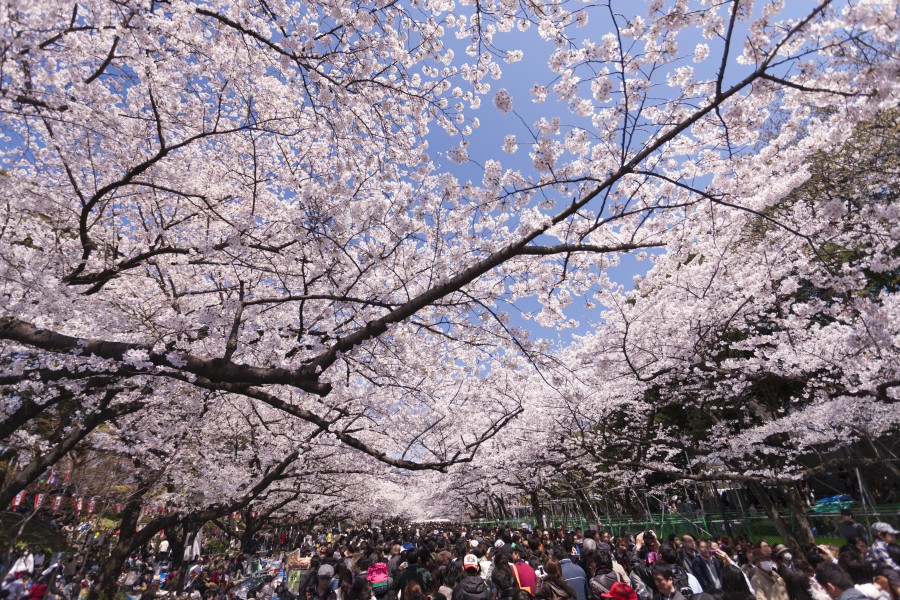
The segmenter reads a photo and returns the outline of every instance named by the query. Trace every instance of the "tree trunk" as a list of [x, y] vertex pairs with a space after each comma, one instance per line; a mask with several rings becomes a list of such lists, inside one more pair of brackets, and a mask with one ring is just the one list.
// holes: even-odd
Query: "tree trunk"
[[[801, 545], [815, 542], [806, 517], [805, 506], [802, 507], [803, 523], [805, 523], [805, 530], [803, 525], [796, 528], [792, 527], [783, 518], [766, 490], [760, 483], [751, 482], [746, 485], [762, 505], [766, 513], [773, 522], [777, 530], [794, 553], [798, 555], [802, 552]], [[800, 518], [796, 521], [800, 524]]]
[[[808, 517], [807, 506], [797, 488], [797, 484], [791, 484], [782, 487], [785, 493], [786, 500], [794, 518], [793, 535], [802, 546], [814, 545], [815, 541], [809, 521]], [[793, 552], [801, 552], [801, 547], [792, 547]]]
[[122, 519], [119, 525], [119, 539], [104, 563], [89, 593], [88, 600], [113, 600], [117, 592], [119, 576], [128, 557], [136, 548], [136, 529], [141, 506], [139, 501], [128, 502], [122, 512]]
[[169, 570], [170, 574], [175, 573], [175, 578], [170, 584], [167, 579], [166, 586], [166, 590], [178, 594], [182, 593], [185, 578], [184, 563], [185, 542], [188, 534], [186, 525], [180, 525], [166, 529], [166, 538], [169, 542], [169, 547], [171, 554], [171, 558]]
[[504, 501], [502, 497], [496, 495], [495, 500], [497, 505], [500, 517], [500, 520], [505, 521], [509, 520], [508, 512]]
[[583, 490], [578, 490], [575, 494], [575, 498], [584, 521], [589, 522], [596, 517], [593, 507], [591, 504], [586, 492]]
[[259, 524], [253, 516], [252, 511], [248, 510], [243, 512], [242, 516], [244, 517], [245, 529], [241, 534], [240, 539], [240, 543], [241, 553], [245, 555], [249, 555], [253, 553], [253, 544], [255, 536], [259, 528]]
[[529, 494], [535, 528], [543, 527], [544, 514], [541, 506], [539, 494], [537, 490], [533, 490]]

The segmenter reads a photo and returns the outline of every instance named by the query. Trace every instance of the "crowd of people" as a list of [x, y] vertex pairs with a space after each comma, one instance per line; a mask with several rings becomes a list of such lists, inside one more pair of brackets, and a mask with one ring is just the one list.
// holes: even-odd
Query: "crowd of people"
[[[267, 564], [278, 565], [274, 572], [249, 580], [251, 556], [198, 558], [187, 565], [184, 575], [170, 572], [161, 583], [150, 564], [143, 564], [140, 580], [122, 581], [126, 591], [147, 600], [166, 594], [185, 594], [196, 600], [519, 600], [781, 600], [900, 600], [900, 572], [896, 529], [883, 521], [868, 528], [855, 522], [846, 510], [841, 528], [847, 543], [839, 547], [815, 545], [789, 547], [760, 540], [754, 543], [745, 536], [698, 539], [689, 533], [661, 538], [652, 530], [617, 536], [601, 530], [532, 529], [528, 526], [480, 528], [446, 524], [402, 525], [346, 531], [318, 532], [294, 538], [299, 548], [289, 555], [303, 557], [305, 577], [289, 583], [286, 576], [289, 553], [283, 550], [285, 540], [271, 546]], [[14, 565], [0, 592], [0, 600], [41, 600], [49, 594], [68, 600], [75, 600], [91, 582], [81, 581], [81, 589], [47, 589], [51, 582], [31, 579], [27, 563]]]

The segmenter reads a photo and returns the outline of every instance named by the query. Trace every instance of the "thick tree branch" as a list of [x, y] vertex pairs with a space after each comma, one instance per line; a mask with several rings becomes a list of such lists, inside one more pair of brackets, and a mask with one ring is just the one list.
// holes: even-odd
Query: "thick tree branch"
[[178, 352], [166, 353], [155, 352], [152, 347], [144, 345], [73, 337], [37, 327], [14, 317], [2, 317], [0, 321], [0, 338], [21, 343], [30, 347], [61, 354], [78, 354], [86, 356], [94, 356], [126, 363], [141, 355], [156, 367], [172, 369], [204, 377], [210, 380], [226, 383], [239, 383], [257, 385], [271, 384], [288, 385], [321, 396], [327, 395], [331, 388], [330, 383], [320, 383], [317, 376], [277, 367], [267, 368], [244, 365], [220, 359], [206, 359]]

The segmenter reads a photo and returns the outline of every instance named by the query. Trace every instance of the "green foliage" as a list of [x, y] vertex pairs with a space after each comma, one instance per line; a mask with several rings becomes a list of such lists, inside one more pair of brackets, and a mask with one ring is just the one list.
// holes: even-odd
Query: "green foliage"
[[213, 539], [205, 542], [205, 553], [211, 556], [220, 556], [226, 554], [229, 546], [228, 540]]

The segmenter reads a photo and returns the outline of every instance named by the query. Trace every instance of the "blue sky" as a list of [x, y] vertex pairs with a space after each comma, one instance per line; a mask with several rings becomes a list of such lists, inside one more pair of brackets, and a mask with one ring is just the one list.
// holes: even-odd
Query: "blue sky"
[[[446, 158], [446, 151], [457, 145], [460, 137], [451, 138], [440, 128], [434, 127], [429, 136], [433, 159], [440, 170], [448, 170], [461, 178], [480, 183], [482, 173], [480, 165], [490, 158], [501, 160], [504, 167], [518, 169], [527, 174], [533, 171], [524, 133], [539, 117], [559, 115], [564, 123], [590, 126], [578, 120], [551, 93], [543, 104], [533, 103], [530, 92], [533, 83], [552, 85], [554, 76], [547, 65], [553, 46], [539, 38], [536, 26], [525, 32], [515, 31], [495, 36], [496, 45], [505, 50], [521, 49], [524, 53], [523, 59], [516, 63], [502, 63], [503, 73], [499, 81], [490, 81], [492, 88], [477, 112], [481, 125], [469, 138], [469, 155], [472, 163], [458, 166]], [[715, 78], [724, 43], [721, 39], [704, 40], [698, 31], [688, 30], [679, 35], [679, 51], [684, 57], [677, 65], [693, 65], [700, 78]], [[585, 302], [577, 298], [572, 307], [580, 325], [579, 329], [561, 331], [542, 328], [533, 322], [517, 317], [518, 310], [537, 311], [537, 301], [522, 302], [511, 312], [513, 325], [522, 327], [539, 337], [565, 343], [575, 334], [588, 333], [600, 318], [601, 307], [578, 310]], [[653, 264], [648, 260], [638, 261], [633, 255], [622, 255], [620, 264], [608, 271], [610, 278], [628, 289], [633, 288], [635, 275], [644, 275]], [[598, 41], [606, 34], [612, 32], [610, 17], [605, 7], [598, 7], [592, 11], [588, 24], [575, 32], [583, 38]], [[747, 25], [746, 21], [736, 27], [736, 42], [732, 45], [726, 69], [726, 83], [744, 77], [749, 67], [737, 63], [734, 58], [742, 52], [741, 41]], [[636, 14], [647, 18], [647, 3], [619, 2], [612, 0], [614, 10], [629, 19]], [[809, 0], [791, 0], [784, 12], [785, 17], [799, 18], [807, 14], [819, 3]], [[513, 113], [501, 114], [492, 104], [494, 93], [501, 88], [508, 90], [513, 99]], [[504, 135], [517, 133], [520, 149], [514, 156], [501, 151]], [[710, 45], [710, 59], [696, 66], [692, 61], [694, 48], [700, 42]], [[452, 39], [452, 32], [448, 36], [458, 58], [465, 57], [464, 42]], [[762, 3], [757, 2], [754, 8], [755, 16], [761, 15]], [[666, 70], [657, 80], [664, 82]], [[666, 88], [662, 86], [655, 94], [663, 93]]]

